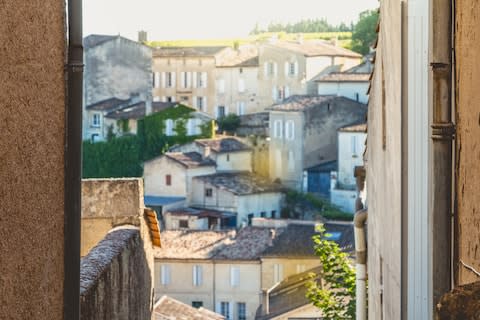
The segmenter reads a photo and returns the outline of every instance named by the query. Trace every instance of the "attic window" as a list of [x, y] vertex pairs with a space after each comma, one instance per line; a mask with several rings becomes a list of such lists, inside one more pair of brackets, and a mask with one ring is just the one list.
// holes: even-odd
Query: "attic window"
[[208, 197], [212, 197], [213, 193], [213, 192], [212, 188], [209, 188], [205, 189], [205, 196]]

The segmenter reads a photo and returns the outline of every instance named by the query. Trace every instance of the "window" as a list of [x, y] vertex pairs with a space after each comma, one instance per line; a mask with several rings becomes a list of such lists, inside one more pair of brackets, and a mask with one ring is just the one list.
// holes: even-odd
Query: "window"
[[193, 268], [193, 285], [196, 286], [200, 286], [202, 285], [203, 277], [203, 269], [201, 265], [194, 265]]
[[281, 264], [274, 264], [274, 282], [277, 283], [282, 281], [283, 279], [283, 265]]
[[185, 101], [184, 102], [189, 100], [189, 97], [187, 96], [181, 96], [180, 99], [181, 101]]
[[92, 126], [95, 127], [100, 127], [101, 120], [101, 116], [100, 113], [94, 113], [92, 116]]
[[230, 156], [228, 153], [226, 156], [226, 161], [229, 162], [230, 160]]
[[288, 76], [293, 76], [298, 75], [298, 62], [294, 61], [296, 62], [287, 61], [286, 63], [285, 61], [285, 75]]
[[246, 303], [242, 302], [238, 302], [237, 304], [238, 320], [246, 320]]
[[274, 123], [274, 135], [273, 133], [274, 138], [282, 138], [282, 130], [283, 132], [282, 120], [275, 120]]
[[209, 188], [205, 189], [205, 196], [207, 197], [211, 197], [213, 196], [213, 192], [212, 188]]
[[245, 92], [245, 80], [243, 79], [239, 79], [238, 84], [238, 92], [242, 93]]
[[233, 266], [230, 269], [230, 283], [232, 287], [237, 287], [239, 286], [239, 282], [240, 272], [239, 267]]
[[355, 93], [355, 99], [358, 103], [359, 99], [359, 93]]
[[285, 124], [285, 136], [287, 140], [294, 140], [295, 136], [294, 127], [294, 122], [291, 120], [287, 120]]
[[219, 93], [224, 93], [225, 91], [225, 81], [224, 79], [221, 79], [217, 80], [218, 89], [217, 87], [218, 94]]
[[167, 96], [166, 98], [166, 102], [174, 102], [174, 97], [170, 96]]
[[171, 180], [171, 175], [169, 174], [168, 173], [165, 177], [165, 183], [167, 186], [171, 186], [172, 178]]
[[263, 210], [260, 214], [261, 217], [264, 218], [266, 217], [266, 212], [264, 211]]
[[272, 210], [271, 213], [271, 218], [276, 218], [276, 210]]
[[264, 67], [264, 72], [265, 76], [273, 76], [277, 74], [277, 65], [275, 62], [269, 61], [270, 62], [265, 62]]
[[191, 72], [181, 72], [180, 77], [181, 75], [181, 85], [183, 89], [190, 88], [191, 84]]
[[199, 110], [203, 110], [203, 97], [197, 97], [196, 100], [196, 106]]
[[171, 270], [170, 265], [161, 265], [161, 277], [160, 277], [162, 286], [163, 285], [169, 285], [171, 282]]
[[194, 75], [194, 86], [197, 88], [206, 88], [207, 86], [207, 72], [195, 72]]
[[231, 319], [230, 310], [230, 303], [228, 302], [223, 301], [221, 302], [220, 303], [220, 314], [222, 314], [225, 318], [225, 319], [229, 320]]
[[354, 135], [352, 135], [351, 138], [351, 149], [352, 155], [356, 155], [357, 153], [357, 137]]
[[171, 119], [167, 119], [166, 122], [165, 134], [168, 136], [172, 136], [173, 134], [173, 120]]
[[254, 215], [252, 212], [250, 215], [249, 213], [247, 217], [248, 219], [248, 225], [251, 226], [252, 224], [252, 222]]
[[242, 74], [243, 72], [243, 68], [239, 68], [239, 73]]
[[225, 106], [218, 106], [217, 111], [217, 118], [223, 118], [225, 115]]
[[173, 72], [166, 72], [165, 74], [166, 78], [165, 83], [167, 88], [169, 88], [174, 87], [175, 81], [175, 73]]
[[192, 307], [197, 308], [203, 307], [203, 301], [192, 301]]
[[100, 141], [100, 139], [99, 134], [92, 134], [91, 137], [91, 142], [94, 143]]
[[238, 102], [237, 103], [237, 115], [244, 115], [245, 113], [245, 102], [241, 101], [240, 101]]
[[189, 225], [188, 220], [180, 220], [179, 223], [179, 228], [188, 229]]

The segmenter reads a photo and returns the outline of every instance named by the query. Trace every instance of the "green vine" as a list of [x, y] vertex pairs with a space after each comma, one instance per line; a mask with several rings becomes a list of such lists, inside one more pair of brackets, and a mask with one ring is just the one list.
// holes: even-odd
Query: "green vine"
[[[355, 314], [356, 302], [355, 298], [356, 292], [355, 271], [349, 260], [348, 255], [341, 251], [337, 243], [328, 239], [329, 234], [325, 232], [323, 225], [316, 229], [320, 234], [313, 237], [315, 254], [319, 257], [322, 269], [323, 286], [312, 280], [307, 285], [308, 290], [306, 296], [314, 305], [322, 310], [323, 314], [323, 319], [329, 320], [348, 319], [355, 319]], [[316, 276], [312, 274], [312, 279]]]

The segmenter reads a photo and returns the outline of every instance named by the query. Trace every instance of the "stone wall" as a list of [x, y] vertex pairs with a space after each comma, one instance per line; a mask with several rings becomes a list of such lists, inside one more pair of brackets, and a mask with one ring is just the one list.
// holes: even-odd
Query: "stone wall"
[[153, 281], [148, 259], [143, 249], [144, 245], [142, 238], [138, 229], [132, 228], [121, 228], [112, 231], [82, 259], [80, 280], [81, 290], [81, 320], [111, 319], [122, 320], [136, 319], [140, 320], [151, 319], [152, 295], [152, 287]]
[[462, 265], [461, 261], [473, 267], [478, 271], [480, 270], [480, 239], [479, 235], [480, 225], [480, 195], [478, 191], [480, 187], [480, 167], [478, 163], [480, 151], [479, 137], [480, 133], [480, 115], [478, 104], [480, 93], [478, 89], [480, 82], [480, 68], [477, 55], [480, 49], [480, 44], [477, 40], [480, 33], [478, 26], [478, 18], [480, 11], [480, 2], [473, 0], [459, 0], [456, 5], [456, 20], [462, 23], [457, 23], [456, 42], [456, 95], [457, 101], [456, 112], [457, 137], [456, 141], [457, 157], [457, 182], [456, 189], [458, 209], [458, 219], [456, 224], [458, 237], [455, 244], [457, 258], [455, 262], [456, 270], [456, 283], [464, 284], [479, 280], [476, 274]]
[[82, 181], [82, 220], [81, 243], [81, 255], [85, 256], [92, 247], [94, 246], [114, 227], [128, 224], [129, 225], [140, 226], [144, 208], [143, 195], [143, 184], [141, 179], [86, 179]]
[[0, 254], [0, 319], [22, 319], [52, 320], [63, 319], [64, 247], [64, 180], [65, 86], [64, 66], [65, 60], [65, 2], [53, 0], [37, 1], [17, 1], [7, 0], [0, 3], [0, 41], [1, 45], [0, 72], [0, 181]]

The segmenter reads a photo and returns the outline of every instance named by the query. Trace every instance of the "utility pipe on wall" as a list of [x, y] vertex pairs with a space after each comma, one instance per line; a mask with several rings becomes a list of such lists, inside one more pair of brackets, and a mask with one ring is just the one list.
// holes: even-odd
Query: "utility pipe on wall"
[[366, 320], [366, 303], [367, 299], [366, 288], [366, 270], [367, 250], [365, 232], [365, 224], [368, 215], [367, 210], [361, 210], [356, 212], [354, 219], [354, 233], [355, 239], [356, 261], [356, 320]]

